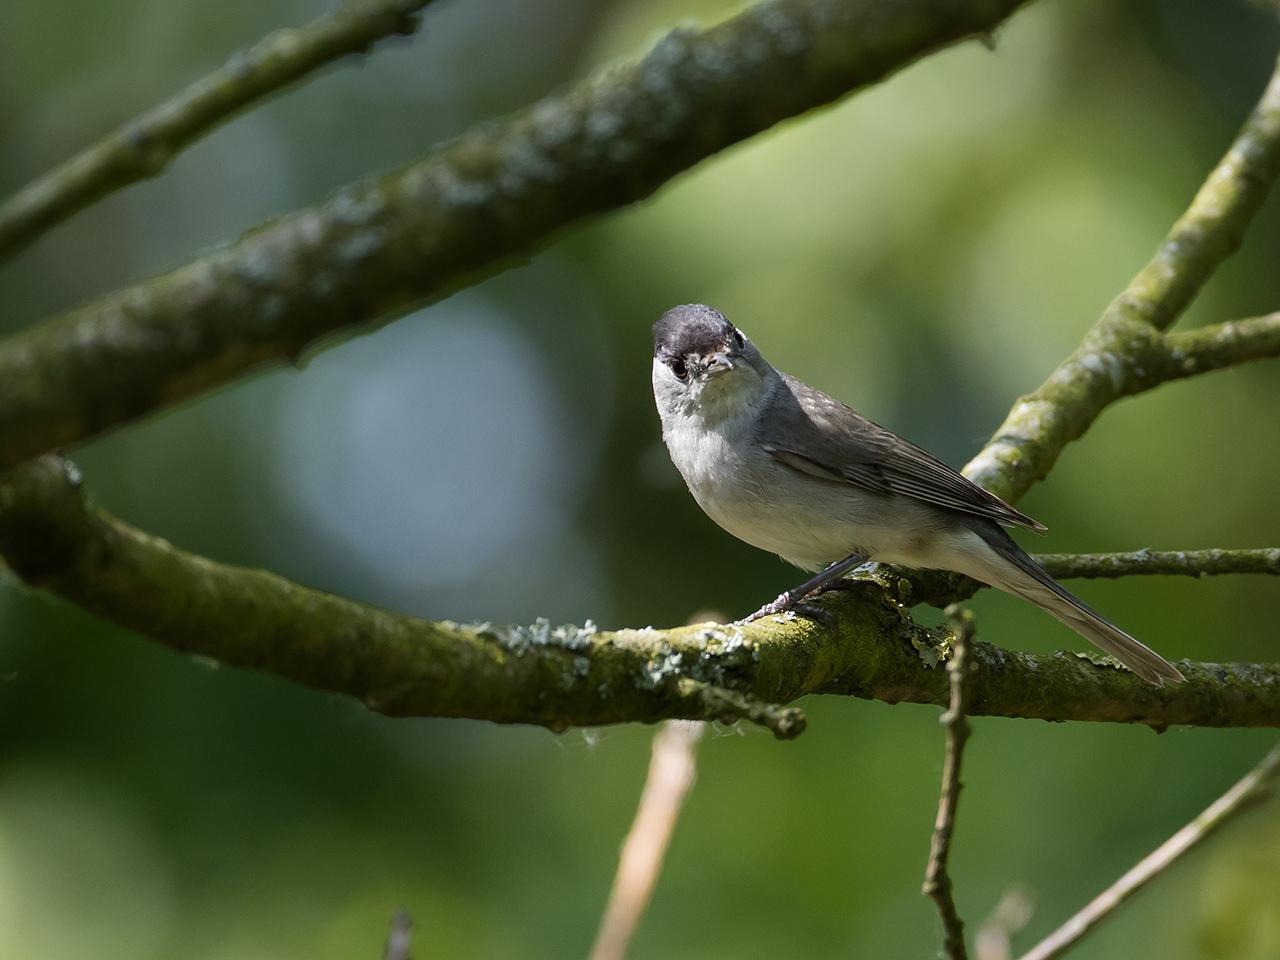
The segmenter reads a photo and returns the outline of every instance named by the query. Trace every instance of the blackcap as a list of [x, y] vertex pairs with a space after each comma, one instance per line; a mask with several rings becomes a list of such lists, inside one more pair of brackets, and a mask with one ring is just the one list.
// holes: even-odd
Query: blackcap
[[1047, 528], [971, 482], [938, 459], [815, 388], [773, 368], [741, 330], [708, 305], [690, 304], [669, 309], [655, 324], [652, 382], [666, 447], [695, 500], [712, 520], [738, 538], [818, 575], [760, 608], [748, 620], [789, 610], [869, 559], [912, 567], [955, 571], [1034, 603], [1154, 685], [1185, 679], [1169, 662], [1084, 604], [1048, 575], [1005, 531], [1006, 525], [1042, 532]]

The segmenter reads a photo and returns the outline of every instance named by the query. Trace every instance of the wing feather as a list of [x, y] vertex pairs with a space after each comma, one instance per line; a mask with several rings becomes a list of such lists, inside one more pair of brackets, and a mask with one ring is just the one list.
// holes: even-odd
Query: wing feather
[[1047, 528], [975, 484], [932, 455], [853, 411], [846, 405], [784, 374], [771, 404], [769, 417], [763, 418], [757, 440], [763, 450], [785, 465], [820, 479], [847, 483], [885, 495], [903, 495], [950, 509], [991, 519], [1006, 525], [1023, 526], [1042, 533]]

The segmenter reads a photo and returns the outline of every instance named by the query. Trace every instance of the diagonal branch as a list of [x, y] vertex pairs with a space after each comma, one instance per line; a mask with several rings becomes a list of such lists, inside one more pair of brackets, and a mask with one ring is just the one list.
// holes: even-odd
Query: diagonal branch
[[326, 202], [261, 225], [238, 241], [167, 274], [115, 293], [0, 342], [0, 469], [103, 431], [216, 386], [260, 364], [294, 358], [323, 336], [398, 314], [475, 281], [518, 254], [527, 254], [569, 224], [646, 197], [671, 178], [737, 141], [873, 83], [944, 45], [991, 31], [1026, 0], [767, 0], [708, 30], [671, 32], [644, 58], [535, 104], [501, 121], [482, 125], [398, 171], [348, 186]]
[[[1012, 503], [1048, 473], [1067, 444], [1080, 437], [1103, 411], [1116, 400], [1196, 370], [1170, 363], [1169, 347], [1194, 350], [1210, 368], [1217, 357], [1232, 362], [1248, 358], [1247, 352], [1231, 359], [1232, 348], [1216, 350], [1197, 333], [1176, 335], [1167, 341], [1161, 334], [1179, 315], [1223, 260], [1238, 247], [1244, 231], [1280, 172], [1280, 61], [1252, 115], [1150, 262], [1112, 302], [1078, 347], [1033, 394], [1020, 398], [982, 451], [966, 466], [966, 476]], [[1260, 317], [1243, 328], [1253, 342], [1272, 344], [1274, 319]]]
[[661, 727], [653, 741], [651, 762], [634, 821], [623, 845], [618, 868], [596, 939], [589, 956], [590, 960], [624, 960], [640, 921], [651, 899], [683, 803], [696, 778], [696, 747], [705, 732], [705, 725], [675, 720]]
[[1069, 949], [1133, 895], [1235, 816], [1270, 793], [1273, 781], [1280, 777], [1280, 745], [1270, 751], [1249, 773], [1193, 820], [1135, 866], [1063, 925], [1022, 956], [1019, 960], [1052, 960]]
[[[803, 618], [769, 617], [741, 627], [712, 625], [607, 632], [585, 627], [463, 625], [400, 615], [306, 588], [266, 572], [216, 563], [136, 530], [95, 508], [83, 495], [73, 467], [49, 456], [0, 475], [0, 554], [21, 579], [172, 648], [358, 698], [371, 709], [393, 716], [448, 716], [540, 725], [559, 730], [575, 725], [741, 717], [768, 725], [778, 736], [795, 736], [804, 726], [798, 710], [771, 707], [813, 692], [945, 705], [950, 701], [943, 661], [950, 634], [916, 624], [877, 579], [825, 602], [836, 616], [827, 626]], [[1101, 657], [1060, 653], [1039, 657], [974, 641], [969, 714], [1062, 720], [1087, 720], [1151, 725], [1280, 726], [1280, 665], [1179, 663], [1185, 684], [1156, 688]]]
[[121, 126], [79, 154], [24, 187], [0, 205], [0, 261], [110, 193], [141, 180], [159, 175], [179, 152], [256, 103], [346, 55], [366, 52], [378, 41], [388, 36], [410, 34], [418, 28], [416, 13], [431, 0], [355, 0], [303, 26], [274, 32], [246, 52], [236, 54], [220, 69], [200, 79], [169, 100]]

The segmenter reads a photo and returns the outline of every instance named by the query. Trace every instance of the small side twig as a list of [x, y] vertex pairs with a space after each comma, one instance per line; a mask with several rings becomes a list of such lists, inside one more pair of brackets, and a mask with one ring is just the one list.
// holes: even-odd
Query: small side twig
[[972, 613], [952, 606], [946, 612], [952, 623], [954, 642], [947, 665], [950, 687], [950, 704], [939, 720], [946, 728], [946, 744], [940, 796], [922, 892], [935, 901], [944, 931], [944, 950], [949, 960], [966, 960], [967, 956], [963, 933], [964, 925], [955, 904], [948, 868], [948, 863], [961, 785], [960, 774], [963, 752], [971, 731], [966, 716], [968, 689], [968, 653], [974, 630]]
[[679, 812], [695, 777], [695, 749], [705, 730], [705, 724], [687, 721], [670, 721], [663, 725], [654, 739], [651, 762], [635, 819], [624, 843], [609, 900], [589, 960], [623, 960], [640, 920], [649, 903]]
[[703, 718], [707, 720], [718, 720], [728, 723], [741, 719], [768, 728], [778, 740], [795, 739], [807, 728], [807, 719], [800, 708], [785, 707], [753, 698], [732, 690], [685, 677], [677, 680], [679, 692], [685, 697], [695, 701], [700, 705]]
[[393, 915], [383, 955], [383, 960], [411, 960], [411, 952], [413, 922], [411, 917], [406, 910], [400, 909]]
[[1215, 324], [1187, 331], [1167, 333], [1164, 337], [1166, 360], [1160, 373], [1160, 379], [1165, 381], [1183, 378], [1210, 371], [1237, 365], [1250, 360], [1280, 356], [1280, 310], [1266, 315]]
[[1280, 744], [1269, 752], [1258, 765], [1199, 815], [1126, 873], [1117, 881], [1074, 916], [1020, 958], [1020, 960], [1050, 960], [1059, 956], [1075, 944], [1135, 893], [1240, 812], [1269, 793], [1271, 784], [1280, 774]]

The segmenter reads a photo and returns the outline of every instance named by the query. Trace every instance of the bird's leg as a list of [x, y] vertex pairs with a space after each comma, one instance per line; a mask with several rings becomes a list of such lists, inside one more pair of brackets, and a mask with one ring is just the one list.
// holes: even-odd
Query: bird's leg
[[866, 562], [869, 558], [863, 554], [853, 554], [830, 566], [806, 582], [781, 594], [773, 601], [765, 605], [747, 617], [741, 622], [750, 622], [765, 616], [797, 609], [805, 598], [839, 580], [844, 574]]

